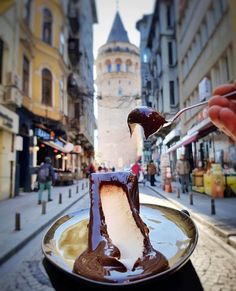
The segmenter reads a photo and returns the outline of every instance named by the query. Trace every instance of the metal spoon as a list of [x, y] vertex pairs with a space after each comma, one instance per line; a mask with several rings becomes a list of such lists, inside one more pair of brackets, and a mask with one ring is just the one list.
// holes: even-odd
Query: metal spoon
[[[144, 130], [144, 134], [146, 139], [151, 135], [155, 133], [161, 129], [162, 128], [171, 127], [174, 123], [179, 117], [182, 114], [186, 111], [192, 109], [196, 107], [207, 105], [209, 100], [202, 102], [183, 108], [174, 115], [174, 117], [169, 120], [167, 120], [158, 112], [149, 107], [143, 106], [138, 107], [131, 111], [128, 116], [127, 121], [131, 136], [133, 132], [136, 125], [137, 124], [141, 125], [142, 126]], [[235, 98], [236, 92], [235, 90], [231, 92], [221, 96], [227, 98], [229, 98], [227, 99]]]

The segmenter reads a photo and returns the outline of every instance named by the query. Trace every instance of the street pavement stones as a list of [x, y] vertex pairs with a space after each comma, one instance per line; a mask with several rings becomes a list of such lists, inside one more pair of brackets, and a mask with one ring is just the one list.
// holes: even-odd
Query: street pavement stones
[[190, 205], [190, 199], [189, 194], [183, 193], [180, 192], [180, 198], [177, 197], [177, 189], [180, 189], [180, 186], [178, 182], [172, 182], [173, 193], [169, 193], [164, 191], [161, 186], [160, 178], [158, 175], [156, 178], [156, 186], [152, 186], [146, 185], [151, 189], [163, 197], [164, 197], [180, 208], [188, 210], [192, 217], [201, 223], [206, 225], [211, 228], [219, 235], [229, 244], [236, 249], [236, 197], [224, 198], [214, 198], [215, 206], [215, 215], [211, 214], [212, 212], [211, 205], [212, 201], [212, 197], [208, 195], [192, 191], [193, 197], [193, 205]]
[[[84, 179], [75, 182], [73, 185], [64, 187], [53, 187], [52, 192], [52, 197], [53, 201], [49, 202], [46, 202], [46, 214], [42, 214], [42, 205], [37, 205], [38, 199], [37, 192], [22, 193], [14, 198], [1, 201], [0, 206], [0, 238], [1, 236], [0, 245], [0, 265], [12, 256], [37, 234], [52, 223], [55, 219], [61, 216], [63, 212], [74, 204], [88, 193], [88, 179]], [[21, 222], [21, 229], [18, 231], [15, 230], [15, 214], [20, 212]], [[43, 200], [47, 201], [47, 192], [44, 190], [43, 196]], [[59, 194], [62, 193], [62, 203], [59, 205]], [[71, 188], [71, 198], [69, 194]]]

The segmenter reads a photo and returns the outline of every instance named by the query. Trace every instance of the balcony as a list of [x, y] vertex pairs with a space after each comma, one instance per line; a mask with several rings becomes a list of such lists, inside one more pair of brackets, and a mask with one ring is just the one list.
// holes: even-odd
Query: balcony
[[78, 65], [81, 55], [82, 55], [79, 50], [79, 39], [77, 38], [69, 38], [68, 41], [68, 53], [70, 61], [72, 66], [74, 66]]
[[67, 85], [67, 91], [70, 96], [75, 99], [77, 99], [79, 95], [79, 89], [75, 76], [72, 74], [70, 74], [68, 78]]
[[71, 30], [71, 31], [73, 34], [77, 34], [79, 31], [79, 24], [78, 17], [69, 17], [69, 22]]

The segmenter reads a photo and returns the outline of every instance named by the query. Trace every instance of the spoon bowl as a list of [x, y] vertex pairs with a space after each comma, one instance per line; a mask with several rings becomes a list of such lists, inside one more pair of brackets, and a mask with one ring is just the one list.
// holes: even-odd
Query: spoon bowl
[[[208, 100], [207, 100], [184, 108], [177, 112], [170, 120], [166, 120], [164, 116], [163, 116], [158, 112], [151, 108], [146, 106], [141, 106], [134, 109], [129, 113], [127, 120], [128, 125], [130, 132], [131, 137], [137, 123], [143, 127], [144, 133], [146, 139], [163, 128], [170, 129], [170, 130], [175, 126], [174, 122], [186, 111], [197, 107], [206, 105], [208, 104]], [[231, 92], [221, 96], [227, 98], [229, 99], [234, 98], [235, 98], [236, 92], [235, 90]]]

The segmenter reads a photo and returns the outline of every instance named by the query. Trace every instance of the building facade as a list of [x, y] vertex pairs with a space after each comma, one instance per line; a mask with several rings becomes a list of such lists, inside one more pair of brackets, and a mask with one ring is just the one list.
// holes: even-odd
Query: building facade
[[[174, 1], [156, 0], [154, 10], [152, 16], [145, 16], [136, 25], [140, 32], [141, 40], [140, 46], [142, 50], [142, 62], [143, 74], [148, 76], [148, 80], [144, 80], [142, 84], [142, 90], [146, 96], [144, 104], [155, 109], [163, 115], [166, 119], [170, 119], [178, 111], [179, 105], [179, 91], [178, 78], [176, 34], [175, 25], [176, 24], [175, 11], [176, 6]], [[179, 138], [178, 129], [176, 129], [169, 135], [174, 137], [172, 138], [168, 138], [164, 144], [163, 140], [170, 130], [170, 129], [158, 132], [149, 139], [148, 148], [143, 150], [149, 153], [149, 158], [159, 162], [160, 160], [161, 154], [166, 145], [174, 142]]]
[[[234, 82], [236, 78], [236, 5], [235, 1], [226, 0], [206, 1], [196, 1], [178, 1], [177, 18], [177, 28], [179, 71], [179, 78], [181, 101], [181, 108], [209, 99], [212, 94], [213, 89], [217, 86], [225, 83]], [[220, 163], [222, 166], [235, 167], [236, 165], [235, 144], [229, 138], [214, 127], [208, 117], [207, 108], [199, 108], [186, 112], [181, 121], [182, 137], [185, 141], [185, 148], [180, 142], [176, 147], [169, 150], [169, 152], [178, 152], [185, 151], [191, 162], [193, 167], [201, 166], [206, 167], [210, 160]]]
[[139, 50], [135, 45], [131, 44], [120, 17], [119, 12], [117, 12], [106, 44], [99, 49], [98, 56], [96, 60], [96, 67], [97, 77], [96, 82], [98, 94], [98, 146], [97, 161], [99, 164], [103, 163], [109, 168], [115, 167], [118, 170], [130, 165], [135, 162], [138, 157], [141, 153], [141, 142], [139, 128], [131, 139], [127, 124], [127, 117], [130, 111], [136, 107], [139, 102], [140, 96], [140, 67]]
[[[93, 147], [92, 132], [94, 128], [93, 101], [81, 106], [82, 110], [88, 111], [91, 125], [89, 130], [90, 140], [89, 149], [83, 142], [83, 136], [87, 129], [83, 131], [82, 126], [87, 127], [80, 109], [75, 113], [70, 110], [78, 103], [86, 103], [81, 96], [81, 91], [87, 95], [93, 95], [93, 73], [92, 66], [93, 62], [92, 47], [92, 26], [96, 19], [96, 10], [94, 1], [58, 1], [29, 0], [27, 1], [9, 1], [8, 5], [4, 3], [0, 4], [0, 17], [1, 25], [0, 29], [1, 83], [1, 106], [12, 111], [19, 126], [16, 123], [17, 130], [11, 133], [17, 135], [8, 149], [13, 154], [8, 154], [6, 148], [0, 160], [3, 164], [7, 158], [11, 169], [8, 173], [8, 179], [12, 180], [11, 191], [4, 189], [1, 193], [0, 200], [18, 194], [20, 190], [29, 191], [33, 190], [35, 178], [34, 171], [44, 160], [45, 156], [50, 156], [54, 167], [61, 171], [76, 171], [80, 173], [82, 169], [81, 160], [83, 156], [88, 164]], [[78, 80], [71, 85], [72, 73], [76, 74], [77, 79], [82, 78], [86, 89], [78, 91], [79, 85]], [[74, 116], [78, 120], [79, 125], [76, 129], [76, 136], [74, 140], [70, 133]], [[71, 34], [78, 22], [77, 39]], [[4, 168], [4, 173], [0, 173], [0, 179], [5, 179], [6, 172]], [[76, 5], [71, 16], [71, 3]], [[74, 66], [74, 57], [76, 57], [78, 66]], [[71, 87], [77, 90], [75, 95]], [[9, 115], [4, 111], [3, 115]]]
[[[179, 95], [179, 105], [180, 109], [193, 105], [202, 101], [206, 101], [212, 96], [214, 88], [225, 83], [235, 82], [236, 76], [236, 2], [231, 0], [208, 0], [204, 1], [190, 0], [160, 1], [156, 0], [147, 45], [152, 53], [149, 62], [151, 75], [154, 83], [150, 83], [154, 102], [152, 106], [165, 115], [166, 118], [170, 118], [178, 108], [178, 97], [175, 108], [174, 96]], [[184, 112], [173, 131], [159, 131], [156, 135], [161, 137], [155, 141], [161, 151], [164, 162], [172, 167], [172, 174], [176, 174], [175, 165], [181, 154], [185, 154], [186, 158], [190, 161], [191, 169], [192, 185], [194, 190], [218, 197], [223, 197], [225, 184], [230, 186], [236, 194], [236, 145], [231, 139], [214, 126], [208, 116], [207, 105]], [[152, 145], [151, 150], [152, 157], [154, 153]], [[169, 53], [174, 50], [173, 56]], [[218, 172], [215, 177], [214, 171]]]

